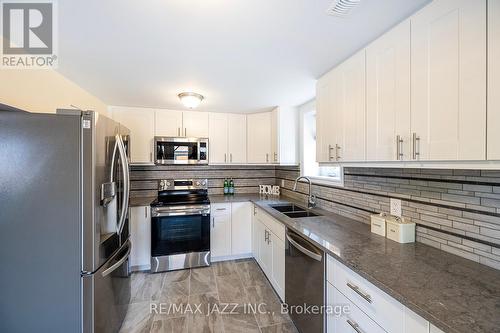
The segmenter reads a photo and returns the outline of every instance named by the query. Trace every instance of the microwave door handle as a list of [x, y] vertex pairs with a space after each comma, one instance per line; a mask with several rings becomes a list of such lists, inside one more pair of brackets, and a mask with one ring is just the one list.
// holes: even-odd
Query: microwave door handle
[[201, 148], [201, 144], [198, 140], [197, 147], [198, 147], [197, 152], [197, 161], [200, 162], [200, 158], [201, 152], [200, 153]]
[[121, 137], [119, 137], [119, 144], [118, 144], [120, 155], [121, 162], [123, 170], [124, 191], [122, 205], [122, 210], [120, 214], [120, 218], [117, 227], [117, 232], [120, 236], [126, 219], [126, 215], [128, 211], [130, 186], [129, 169], [126, 153]]

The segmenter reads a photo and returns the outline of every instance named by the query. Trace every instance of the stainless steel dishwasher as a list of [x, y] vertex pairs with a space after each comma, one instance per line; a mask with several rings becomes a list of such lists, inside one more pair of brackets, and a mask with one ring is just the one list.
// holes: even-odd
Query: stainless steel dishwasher
[[286, 234], [285, 283], [285, 295], [289, 310], [290, 316], [300, 333], [323, 333], [325, 324], [324, 314], [300, 313], [296, 311], [290, 311], [294, 305], [301, 307], [315, 305], [320, 307], [325, 304], [325, 294], [324, 290], [325, 280], [325, 259], [324, 252], [313, 244], [289, 229], [287, 229]]

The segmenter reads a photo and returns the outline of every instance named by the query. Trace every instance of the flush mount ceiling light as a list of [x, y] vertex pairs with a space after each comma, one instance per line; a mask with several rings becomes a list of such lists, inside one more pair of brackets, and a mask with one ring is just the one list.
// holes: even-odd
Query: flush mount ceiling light
[[188, 108], [193, 109], [197, 107], [201, 102], [204, 98], [201, 94], [199, 94], [191, 92], [183, 92], [178, 95], [179, 98], [183, 105]]
[[346, 17], [352, 10], [354, 8], [362, 1], [360, 0], [335, 0], [330, 6], [327, 10], [327, 14], [333, 16], [342, 17]]

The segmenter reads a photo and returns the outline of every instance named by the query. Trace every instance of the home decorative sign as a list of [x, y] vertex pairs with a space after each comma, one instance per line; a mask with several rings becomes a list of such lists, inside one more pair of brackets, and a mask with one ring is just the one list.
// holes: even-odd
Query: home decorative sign
[[280, 195], [280, 187], [275, 185], [259, 185], [259, 194], [268, 195]]

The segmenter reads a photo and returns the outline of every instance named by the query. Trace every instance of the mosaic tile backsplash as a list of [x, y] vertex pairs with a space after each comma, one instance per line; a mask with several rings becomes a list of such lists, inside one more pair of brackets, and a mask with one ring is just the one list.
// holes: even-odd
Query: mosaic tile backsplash
[[[389, 211], [390, 198], [398, 198], [402, 200], [402, 215], [417, 223], [417, 241], [489, 266], [500, 270], [500, 171], [481, 170], [417, 169], [380, 168], [356, 168], [350, 167], [344, 169], [344, 186], [313, 185], [312, 190], [317, 197], [317, 202], [319, 207], [369, 224], [371, 214]], [[222, 194], [224, 178], [233, 178], [235, 182], [235, 193], [258, 193], [258, 184], [273, 184], [280, 185], [282, 194], [306, 202], [307, 194], [307, 184], [300, 183], [296, 192], [292, 191], [294, 181], [300, 172], [298, 167], [273, 166], [133, 166], [131, 174], [132, 184], [132, 197], [156, 196], [157, 180], [165, 178], [209, 178], [210, 194]]]

